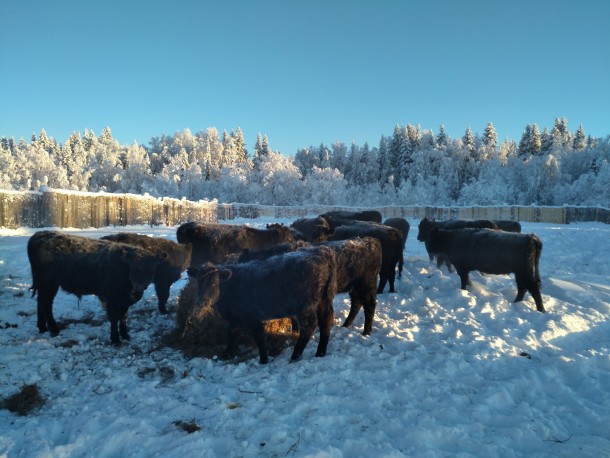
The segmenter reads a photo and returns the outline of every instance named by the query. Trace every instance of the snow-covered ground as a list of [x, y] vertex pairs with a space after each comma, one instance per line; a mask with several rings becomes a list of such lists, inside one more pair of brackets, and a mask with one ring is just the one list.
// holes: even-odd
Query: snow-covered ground
[[[335, 298], [336, 321], [326, 358], [314, 358], [317, 336], [308, 345], [300, 362], [290, 363], [290, 348], [262, 367], [257, 357], [240, 363], [200, 358], [188, 359], [159, 341], [174, 328], [174, 316], [159, 316], [154, 289], [150, 286], [142, 301], [132, 307], [129, 320], [132, 340], [118, 349], [109, 345], [109, 326], [95, 297], [78, 298], [59, 292], [54, 305], [56, 319], [68, 325], [56, 339], [37, 332], [35, 303], [28, 291], [31, 279], [25, 244], [34, 229], [0, 230], [0, 398], [6, 399], [27, 384], [37, 384], [46, 403], [25, 417], [0, 409], [0, 457], [167, 457], [290, 456], [375, 457], [516, 456], [591, 457], [610, 456], [610, 226], [599, 223], [559, 224], [523, 223], [524, 232], [536, 232], [544, 242], [541, 267], [546, 314], [538, 313], [529, 293], [523, 303], [512, 304], [516, 289], [513, 277], [471, 274], [472, 288], [461, 292], [457, 274], [439, 270], [429, 262], [423, 246], [416, 241], [417, 221], [413, 219], [405, 253], [405, 272], [397, 284], [397, 292], [380, 294], [372, 336], [364, 337], [362, 311], [352, 329], [339, 327], [349, 310], [349, 299], [344, 293]], [[175, 239], [175, 228], [133, 227], [129, 230]], [[186, 282], [185, 276], [173, 286], [169, 309], [175, 311], [178, 294]], [[73, 231], [94, 238], [122, 228]], [[179, 427], [180, 422], [201, 428], [191, 434]], [[249, 220], [253, 226], [261, 226], [271, 220]]]

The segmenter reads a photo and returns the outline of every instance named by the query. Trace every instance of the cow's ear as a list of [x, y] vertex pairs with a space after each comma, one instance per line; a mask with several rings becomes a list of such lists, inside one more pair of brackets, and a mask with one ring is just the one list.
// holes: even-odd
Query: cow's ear
[[232, 271], [229, 269], [222, 269], [219, 273], [219, 274], [221, 281], [224, 281], [229, 279], [232, 275]]

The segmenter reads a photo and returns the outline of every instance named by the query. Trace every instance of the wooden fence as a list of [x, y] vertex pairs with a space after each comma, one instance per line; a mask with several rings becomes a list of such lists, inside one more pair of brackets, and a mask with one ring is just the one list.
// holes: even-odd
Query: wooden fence
[[[293, 219], [321, 214], [331, 210], [363, 210], [371, 207], [305, 206], [271, 206], [244, 204], [219, 204], [215, 201], [193, 201], [126, 194], [86, 193], [44, 189], [40, 191], [21, 192], [0, 190], [0, 227], [13, 229], [23, 227], [96, 228], [110, 226], [143, 225], [159, 225], [176, 226], [188, 221], [212, 222], [232, 220], [238, 218], [254, 219], [259, 217], [283, 219]], [[503, 219], [527, 222], [544, 222], [562, 224], [581, 221], [595, 221], [610, 224], [610, 209], [598, 207], [540, 207], [518, 206], [488, 207], [439, 207], [387, 206], [377, 208], [384, 217], [403, 217], [409, 219], [433, 218], [441, 220], [454, 218], [473, 219]]]
[[142, 196], [130, 194], [116, 194], [73, 192], [56, 190], [23, 192], [17, 192], [0, 190], [0, 227], [12, 229], [22, 227], [96, 228], [110, 226], [145, 225], [162, 225], [174, 226], [189, 221], [217, 221], [217, 202], [201, 201], [197, 202], [168, 198], [159, 199], [148, 196]]
[[[382, 212], [383, 218], [396, 217], [401, 217], [409, 219], [421, 219], [425, 217], [441, 220], [458, 218], [465, 219], [502, 219], [526, 222], [544, 222], [562, 224], [577, 222], [595, 221], [610, 224], [610, 209], [598, 207], [541, 207], [519, 206], [487, 207], [471, 207], [388, 206], [374, 208]], [[298, 218], [320, 214], [333, 210], [352, 210], [356, 211], [370, 209], [371, 207], [306, 206], [297, 207], [269, 206], [243, 204], [218, 204], [218, 220], [231, 220], [237, 218]]]

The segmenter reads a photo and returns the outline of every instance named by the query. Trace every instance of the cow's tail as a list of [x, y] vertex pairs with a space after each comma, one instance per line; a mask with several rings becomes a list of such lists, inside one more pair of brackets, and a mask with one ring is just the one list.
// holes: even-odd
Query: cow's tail
[[38, 283], [36, 279], [36, 274], [35, 276], [33, 270], [32, 272], [32, 286], [28, 289], [33, 292], [32, 293], [31, 298], [33, 298], [36, 296], [38, 289]]
[[539, 267], [539, 263], [541, 255], [542, 247], [542, 241], [536, 236], [533, 237], [534, 249], [534, 277], [538, 287], [542, 286]]

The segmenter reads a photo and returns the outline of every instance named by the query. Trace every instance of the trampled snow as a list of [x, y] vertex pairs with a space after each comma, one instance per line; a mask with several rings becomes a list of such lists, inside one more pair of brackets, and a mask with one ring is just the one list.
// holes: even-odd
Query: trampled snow
[[[350, 308], [347, 294], [335, 296], [335, 322], [326, 357], [316, 359], [317, 331], [299, 362], [290, 363], [291, 347], [261, 366], [255, 358], [242, 362], [187, 357], [159, 342], [174, 326], [174, 315], [159, 316], [153, 286], [130, 311], [131, 340], [118, 349], [109, 344], [109, 324], [97, 299], [91, 295], [80, 300], [60, 291], [54, 303], [55, 318], [66, 326], [56, 338], [39, 333], [36, 326], [36, 300], [30, 297], [31, 275], [26, 253], [27, 239], [36, 229], [4, 230], [0, 232], [0, 397], [6, 399], [27, 384], [37, 384], [46, 403], [25, 417], [0, 409], [0, 456], [15, 457], [173, 457], [282, 456], [379, 457], [510, 456], [597, 457], [610, 455], [610, 226], [599, 223], [556, 224], [522, 223], [524, 232], [535, 232], [543, 241], [541, 268], [546, 315], [536, 311], [532, 296], [514, 305], [516, 287], [513, 276], [471, 274], [472, 287], [460, 291], [458, 275], [430, 264], [424, 246], [416, 241], [417, 221], [412, 220], [405, 253], [405, 269], [394, 293], [380, 293], [372, 336], [361, 335], [364, 319], [362, 311], [351, 329], [340, 327]], [[134, 231], [175, 239], [175, 228], [130, 227]], [[186, 283], [186, 274], [173, 286], [168, 308], [174, 313], [178, 295]], [[68, 231], [95, 238], [125, 228]], [[178, 422], [199, 426], [199, 430], [188, 434]], [[271, 220], [247, 220], [254, 226], [263, 226]]]

